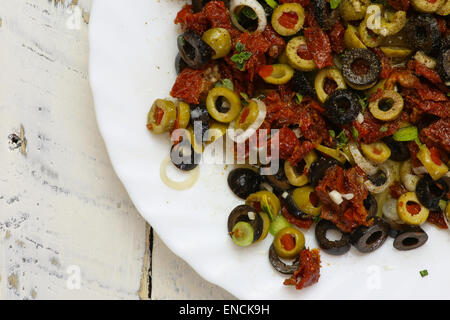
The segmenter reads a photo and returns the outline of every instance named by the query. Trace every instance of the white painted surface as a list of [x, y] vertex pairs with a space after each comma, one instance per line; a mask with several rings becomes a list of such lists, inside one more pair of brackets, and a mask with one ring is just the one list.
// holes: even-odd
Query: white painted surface
[[[76, 299], [80, 298], [111, 299], [136, 299], [148, 295], [147, 268], [152, 265], [152, 299], [212, 299], [232, 298], [228, 293], [204, 281], [188, 266], [168, 250], [155, 235], [151, 262], [147, 251], [150, 246], [145, 222], [138, 214], [112, 169], [96, 124], [87, 73], [88, 53], [87, 25], [91, 0], [78, 1], [80, 10], [61, 4], [56, 5], [46, 0], [5, 0], [0, 2], [0, 151], [0, 299]], [[10, 151], [7, 136], [18, 131], [21, 123], [24, 127], [28, 143], [26, 157], [17, 150]], [[80, 271], [80, 286], [77, 290], [77, 271]]]

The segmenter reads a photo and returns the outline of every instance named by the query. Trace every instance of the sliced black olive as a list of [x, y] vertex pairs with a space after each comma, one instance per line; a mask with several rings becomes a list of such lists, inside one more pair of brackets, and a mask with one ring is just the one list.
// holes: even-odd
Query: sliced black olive
[[214, 50], [210, 46], [204, 42], [198, 34], [192, 31], [187, 31], [183, 34], [177, 38], [177, 43], [179, 51], [181, 58], [185, 61], [188, 66], [194, 69], [200, 69], [204, 67], [211, 59], [214, 54]]
[[356, 86], [362, 86], [369, 85], [378, 79], [381, 71], [381, 62], [377, 55], [368, 49], [360, 48], [356, 48], [352, 49], [349, 49], [344, 52], [341, 57], [342, 65], [342, 74], [346, 81]]
[[332, 158], [328, 158], [322, 157], [316, 161], [312, 163], [309, 170], [308, 177], [310, 181], [311, 186], [314, 188], [318, 185], [319, 181], [323, 178], [327, 170], [331, 167], [338, 165], [338, 161]]
[[367, 197], [363, 202], [363, 204], [367, 211], [368, 211], [367, 218], [368, 220], [372, 218], [376, 217], [378, 210], [378, 205], [376, 200], [374, 196], [370, 193], [369, 192]]
[[240, 205], [233, 209], [228, 218], [228, 224], [227, 222], [228, 231], [231, 237], [233, 228], [237, 223], [241, 221], [250, 223], [253, 229], [254, 233], [254, 237], [253, 242], [257, 241], [261, 236], [263, 232], [264, 223], [260, 215], [256, 211], [255, 209], [247, 205]]
[[331, 30], [339, 18], [340, 14], [338, 9], [331, 9], [329, 2], [325, 0], [314, 0], [313, 5], [313, 12], [315, 20], [319, 23], [320, 27], [325, 30]]
[[355, 229], [350, 235], [350, 241], [355, 247], [358, 251], [365, 253], [371, 252], [377, 249], [382, 246], [389, 234], [390, 226], [388, 223], [378, 218], [377, 217], [372, 225], [368, 227], [362, 226]]
[[194, 169], [198, 166], [199, 159], [201, 155], [196, 153], [191, 145], [188, 141], [183, 141], [173, 145], [170, 152], [170, 157], [173, 164], [179, 169], [185, 171], [190, 171]]
[[437, 62], [436, 69], [444, 83], [450, 82], [450, 48], [445, 48], [447, 49], [442, 49], [437, 59]]
[[409, 42], [416, 50], [420, 50], [426, 53], [426, 54], [434, 56], [438, 54], [439, 52], [441, 41], [440, 36], [440, 32], [437, 21], [431, 14], [421, 14], [413, 17], [409, 19], [405, 27], [407, 38]]
[[[192, 9], [194, 13], [200, 12], [203, 8], [203, 7], [209, 2], [213, 0], [192, 0]], [[224, 2], [226, 7], [229, 8], [229, 0], [219, 0], [217, 1], [222, 1]]]
[[[284, 167], [283, 163], [279, 163], [279, 169], [276, 174], [272, 175], [264, 175], [263, 178], [265, 182], [266, 182], [273, 187], [273, 191], [276, 195], [280, 195], [285, 191], [289, 190], [291, 187], [286, 176], [284, 171]], [[261, 169], [263, 168], [262, 166]]]
[[[210, 122], [210, 118], [206, 105], [202, 104], [197, 105], [191, 106], [190, 118], [190, 122], [194, 130], [194, 132], [195, 138], [197, 142], [202, 143], [206, 132], [209, 128]], [[201, 136], [197, 133], [199, 125], [201, 128]]]
[[439, 201], [446, 195], [448, 191], [448, 187], [446, 182], [442, 178], [436, 181], [435, 181], [428, 175], [421, 178], [418, 182], [416, 188], [416, 194], [418, 199], [421, 204], [432, 211], [436, 211], [440, 210], [439, 205]]
[[332, 222], [322, 219], [317, 223], [315, 230], [315, 237], [318, 242], [321, 249], [330, 254], [335, 255], [340, 255], [344, 254], [349, 251], [351, 246], [350, 243], [350, 238], [348, 234], [342, 233], [341, 239], [333, 241], [327, 238], [327, 234], [328, 230], [333, 230], [340, 231]]
[[307, 213], [303, 212], [297, 204], [292, 195], [291, 192], [285, 191], [280, 196], [289, 213], [293, 216], [300, 219], [309, 219], [311, 218]]
[[389, 159], [393, 160], [394, 161], [405, 161], [409, 159], [410, 159], [410, 153], [407, 142], [402, 142], [394, 140], [392, 136], [389, 136], [383, 139], [383, 140], [389, 148], [391, 151], [391, 155]]
[[259, 174], [252, 170], [247, 168], [238, 168], [233, 170], [229, 173], [227, 181], [230, 188], [233, 192], [235, 194], [240, 198], [245, 199], [251, 194], [256, 192], [260, 190], [261, 178]]
[[178, 76], [188, 65], [186, 63], [182, 58], [180, 54], [181, 53], [178, 53], [175, 59], [175, 69]]
[[292, 80], [292, 87], [294, 91], [299, 93], [303, 95], [304, 96], [314, 96], [315, 94], [315, 90], [303, 72], [296, 70], [295, 71]]
[[338, 89], [330, 94], [325, 102], [325, 114], [329, 120], [337, 125], [343, 125], [348, 124], [355, 120], [360, 112], [361, 108], [357, 95], [351, 91], [347, 89]]
[[395, 238], [393, 245], [396, 249], [403, 251], [410, 250], [417, 248], [425, 244], [428, 240], [428, 236], [425, 231], [421, 228], [416, 226], [407, 226], [401, 230]]
[[290, 265], [287, 264], [280, 260], [280, 259], [275, 250], [273, 242], [269, 250], [269, 260], [272, 266], [279, 272], [283, 274], [292, 274], [299, 269], [300, 265], [299, 259], [294, 260], [292, 264]]

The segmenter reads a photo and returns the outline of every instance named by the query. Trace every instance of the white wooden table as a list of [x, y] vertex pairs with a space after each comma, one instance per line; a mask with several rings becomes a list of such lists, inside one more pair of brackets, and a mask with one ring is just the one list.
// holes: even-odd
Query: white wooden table
[[[88, 29], [91, 0], [8, 0], [1, 0], [0, 5], [0, 254], [0, 299], [233, 299], [230, 294], [200, 278], [192, 269], [168, 250], [153, 231], [139, 215], [112, 169], [96, 123], [88, 75]], [[20, 147], [21, 124], [26, 144]]]

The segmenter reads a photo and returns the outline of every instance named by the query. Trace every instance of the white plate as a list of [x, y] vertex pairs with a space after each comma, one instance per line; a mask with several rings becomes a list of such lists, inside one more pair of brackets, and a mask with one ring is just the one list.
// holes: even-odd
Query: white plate
[[[90, 28], [90, 78], [93, 91], [98, 122], [114, 167], [138, 210], [153, 227], [170, 249], [186, 261], [205, 279], [222, 287], [241, 299], [408, 299], [450, 298], [450, 233], [426, 224], [424, 228], [429, 235], [429, 241], [421, 248], [408, 252], [399, 252], [392, 247], [392, 239], [388, 239], [382, 248], [371, 254], [360, 254], [353, 248], [345, 256], [335, 257], [322, 253], [322, 269], [319, 283], [301, 291], [282, 285], [285, 277], [274, 271], [268, 261], [268, 250], [272, 237], [268, 236], [265, 241], [248, 248], [239, 248], [234, 245], [227, 234], [226, 225], [228, 214], [240, 201], [228, 190], [224, 166], [205, 165], [201, 167], [200, 180], [192, 189], [180, 192], [169, 189], [159, 179], [159, 165], [169, 152], [168, 136], [156, 136], [149, 133], [145, 127], [147, 112], [154, 99], [168, 97], [175, 78], [174, 65], [177, 29], [172, 20], [184, 2], [171, 0], [95, 0], [91, 13]], [[317, 247], [312, 230], [306, 233], [307, 245], [312, 248]], [[429, 276], [421, 278], [419, 271], [427, 268]]]

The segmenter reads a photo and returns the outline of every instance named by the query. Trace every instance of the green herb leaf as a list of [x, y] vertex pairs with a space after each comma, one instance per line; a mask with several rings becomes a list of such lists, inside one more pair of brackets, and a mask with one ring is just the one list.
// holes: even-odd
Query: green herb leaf
[[252, 20], [256, 20], [257, 18], [257, 16], [255, 12], [250, 7], [246, 6], [245, 5], [241, 12], [243, 15]]
[[393, 138], [394, 140], [403, 142], [408, 141], [412, 141], [418, 138], [418, 131], [417, 127], [413, 126], [410, 126], [399, 129], [397, 132], [394, 133]]
[[349, 139], [349, 138], [345, 132], [344, 130], [339, 133], [340, 134], [336, 137], [337, 141], [337, 146], [340, 148], [344, 146], [348, 143]]
[[[250, 59], [250, 58], [252, 55], [252, 53], [247, 51], [243, 51], [239, 53], [237, 54], [236, 54], [231, 57], [231, 61], [235, 62], [239, 70], [243, 71], [244, 70], [245, 62]], [[238, 45], [236, 45], [236, 48], [238, 51], [239, 52], [238, 48]], [[240, 43], [239, 41], [238, 44]]]
[[422, 278], [426, 276], [428, 276], [428, 272], [425, 268], [425, 270], [420, 271], [420, 274]]
[[278, 3], [274, 0], [265, 0], [268, 5], [273, 9], [277, 7], [278, 5]]
[[239, 41], [238, 43], [237, 41], [236, 48], [237, 52], [240, 53], [245, 49], [245, 45], [243, 44]]
[[388, 127], [384, 126], [381, 126], [379, 130], [379, 132], [387, 132], [388, 131]]
[[234, 91], [234, 86], [233, 82], [229, 79], [224, 79], [214, 85], [216, 86], [214, 87], [222, 87], [230, 89], [232, 91]]
[[359, 104], [360, 102], [362, 112], [363, 112], [366, 110], [368, 103], [367, 105], [367, 100], [368, 98], [366, 97], [362, 98], [359, 96], [358, 95]]
[[351, 130], [351, 132], [354, 139], [356, 140], [358, 138], [359, 134], [358, 130], [354, 127], [352, 125]]
[[341, 0], [330, 0], [330, 5], [331, 9], [336, 9], [339, 5]]
[[329, 130], [329, 133], [331, 137], [335, 138], [336, 136], [336, 134], [334, 130]]
[[313, 221], [316, 223], [320, 222], [322, 219], [320, 216], [320, 214], [319, 214], [315, 216], [314, 215]]
[[271, 221], [272, 220], [274, 219], [274, 216], [271, 209], [270, 205], [269, 205], [267, 197], [264, 194], [261, 199], [261, 205], [262, 211], [266, 213], [269, 217]]
[[297, 103], [300, 104], [303, 98], [303, 97], [300, 93], [296, 93], [296, 95], [295, 95]]

